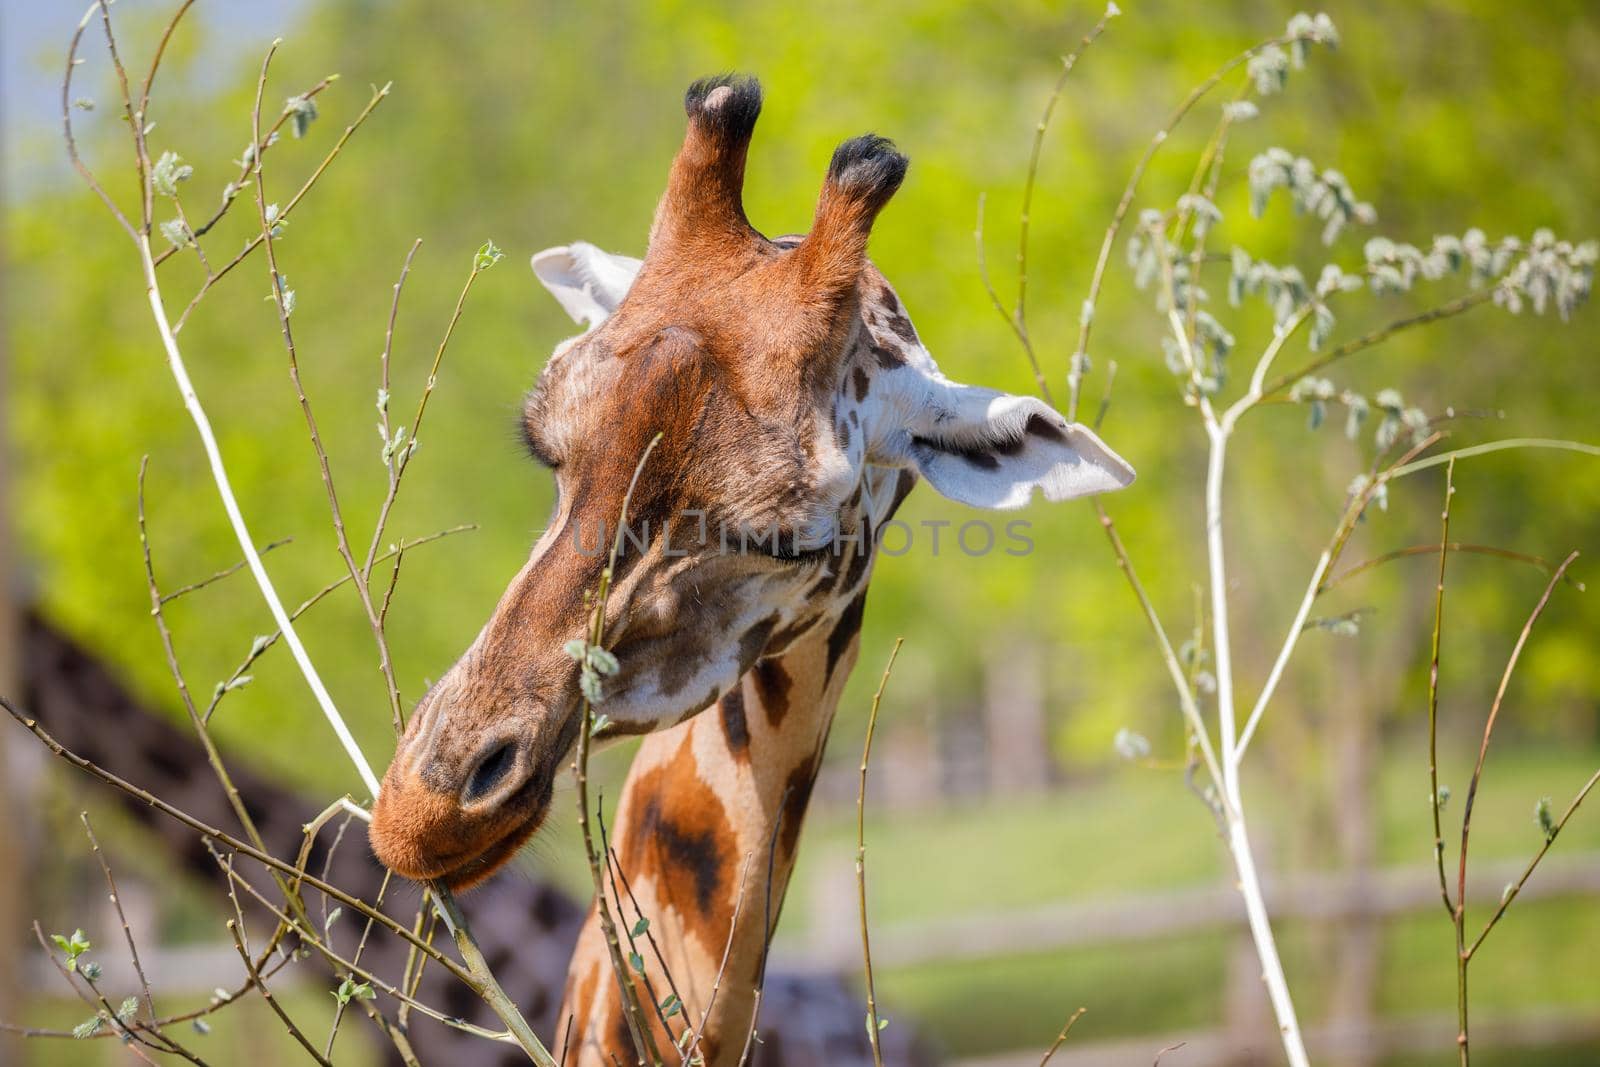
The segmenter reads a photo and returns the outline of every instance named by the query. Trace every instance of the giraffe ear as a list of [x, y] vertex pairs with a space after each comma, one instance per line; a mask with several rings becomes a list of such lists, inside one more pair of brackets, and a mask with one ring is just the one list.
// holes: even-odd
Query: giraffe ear
[[1011, 510], [1028, 504], [1038, 489], [1049, 502], [1062, 501], [1124, 488], [1134, 480], [1135, 470], [1085, 426], [1072, 422], [1039, 399], [949, 382], [940, 376], [929, 380], [929, 395], [908, 420], [910, 458], [923, 476], [941, 495], [977, 507]]
[[586, 242], [576, 242], [570, 245], [553, 247], [534, 254], [531, 261], [532, 268], [538, 279], [577, 323], [591, 329], [605, 321], [619, 306], [642, 266], [642, 260], [606, 252]]

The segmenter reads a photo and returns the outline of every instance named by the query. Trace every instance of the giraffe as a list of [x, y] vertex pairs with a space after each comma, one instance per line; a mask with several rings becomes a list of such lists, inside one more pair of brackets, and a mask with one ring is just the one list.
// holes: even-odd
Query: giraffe
[[[462, 888], [480, 882], [513, 855], [548, 815], [554, 776], [573, 750], [581, 725], [579, 668], [564, 647], [582, 634], [605, 561], [600, 550], [637, 473], [604, 626], [620, 671], [604, 681], [598, 739], [645, 733], [621, 794], [611, 835], [620, 866], [662, 950], [643, 962], [651, 1000], [674, 987], [684, 1008], [675, 1018], [647, 1022], [664, 1048], [705, 1019], [697, 1053], [710, 1066], [739, 1062], [828, 729], [854, 660], [879, 533], [918, 480], [966, 505], [1003, 510], [1123, 488], [1135, 472], [1094, 434], [1036, 399], [953, 382], [940, 373], [891, 286], [865, 255], [872, 224], [902, 182], [908, 162], [887, 139], [868, 134], [843, 142], [832, 155], [808, 234], [768, 240], [749, 223], [741, 203], [746, 156], [762, 97], [755, 79], [727, 76], [695, 82], [684, 97], [688, 123], [640, 261], [577, 244], [535, 255], [534, 273], [587, 330], [557, 346], [524, 405], [523, 427], [531, 455], [555, 474], [558, 500], [548, 526], [468, 650], [419, 702], [385, 776], [368, 835], [377, 856], [400, 875]], [[593, 909], [569, 965], [560, 1032], [572, 1021], [576, 1064], [634, 1063], [633, 1042]]]
[[[22, 699], [57, 741], [79, 755], [165, 799], [206, 824], [228, 826], [235, 817], [210, 770], [200, 742], [132, 694], [103, 660], [36, 609], [22, 612], [20, 634]], [[472, 895], [473, 922], [499, 982], [541, 1033], [555, 1031], [567, 964], [584, 920], [584, 910], [558, 887], [531, 877], [494, 879]], [[768, 982], [766, 1001], [772, 1010], [766, 1041], [751, 1059], [755, 1067], [870, 1067], [873, 1061], [854, 996], [837, 976], [778, 973]], [[277, 855], [295, 855], [303, 826], [317, 816], [320, 805], [241, 763], [230, 772], [269, 848]], [[417, 1012], [405, 1029], [418, 1062], [463, 1067], [510, 1067], [528, 1062], [521, 1049], [448, 1028]], [[329, 850], [331, 830], [319, 838], [308, 865], [351, 894], [372, 902], [383, 896], [385, 910], [399, 921], [409, 921], [416, 894], [383, 889], [383, 869], [348, 839], [342, 848]], [[165, 869], [221, 886], [221, 873], [197, 834], [127, 793], [113, 792], [125, 817], [149, 830], [149, 839], [169, 859]], [[440, 968], [425, 968], [416, 994], [421, 1001], [492, 1030], [498, 1021], [477, 996]], [[936, 1061], [926, 1041], [910, 1025], [896, 1026], [883, 1050], [887, 1067], [927, 1067]], [[362, 958], [365, 967], [390, 981], [398, 981], [409, 949], [403, 941], [381, 936], [370, 939]], [[328, 932], [348, 959], [361, 927], [335, 923]], [[385, 1067], [403, 1067], [404, 1061], [389, 1041], [376, 1040]], [[272, 918], [246, 895], [242, 902], [250, 916], [270, 925]], [[314, 912], [318, 894], [308, 890]]]

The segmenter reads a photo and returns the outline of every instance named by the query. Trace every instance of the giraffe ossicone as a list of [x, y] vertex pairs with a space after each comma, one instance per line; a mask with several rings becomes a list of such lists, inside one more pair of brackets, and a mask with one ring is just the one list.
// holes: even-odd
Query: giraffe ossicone
[[[504, 865], [546, 818], [554, 779], [578, 739], [578, 667], [562, 648], [585, 630], [585, 594], [597, 587], [604, 554], [582, 551], [598, 531], [613, 530], [640, 456], [660, 432], [629, 506], [629, 529], [606, 610], [605, 635], [621, 669], [604, 683], [605, 737], [649, 733], [624, 786], [612, 836], [623, 872], [657, 934], [686, 1008], [704, 1008], [726, 944], [730, 968], [702, 1049], [709, 1064], [736, 1053], [765, 954], [772, 900], [780, 904], [821, 748], [855, 650], [879, 532], [920, 476], [942, 495], [974, 506], [1005, 509], [1115, 490], [1132, 482], [1134, 470], [1094, 434], [1037, 399], [954, 382], [940, 372], [890, 285], [865, 256], [871, 226], [906, 174], [906, 160], [887, 139], [870, 135], [843, 142], [830, 161], [809, 233], [769, 240], [750, 225], [741, 204], [746, 152], [762, 99], [754, 79], [728, 77], [695, 82], [684, 99], [689, 122], [640, 261], [577, 242], [534, 255], [533, 272], [584, 332], [557, 345], [525, 403], [523, 426], [530, 453], [554, 473], [559, 496], [548, 526], [471, 646], [419, 703], [385, 778], [369, 834], [380, 860], [402, 875], [468, 887]], [[578, 1019], [579, 1062], [605, 1062], [608, 1049], [632, 1054], [592, 920], [569, 970], [568, 1011]], [[733, 925], [741, 865], [761, 854], [766, 908], [746, 907]], [[725, 536], [692, 537], [690, 515]]]

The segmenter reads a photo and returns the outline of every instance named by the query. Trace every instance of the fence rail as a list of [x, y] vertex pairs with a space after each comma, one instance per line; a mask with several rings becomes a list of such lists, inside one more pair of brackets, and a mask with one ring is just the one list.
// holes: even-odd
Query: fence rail
[[[1067, 1043], [1052, 1060], [1052, 1067], [1149, 1067], [1162, 1050], [1181, 1045], [1160, 1061], [1171, 1067], [1250, 1067], [1281, 1063], [1281, 1050], [1264, 999], [1240, 897], [1227, 885], [1218, 885], [913, 922], [873, 921], [873, 963], [881, 970], [1161, 939], [1218, 928], [1237, 930], [1219, 1027], [1205, 1031]], [[1266, 897], [1275, 920], [1343, 925], [1351, 942], [1366, 945], [1365, 966], [1375, 966], [1379, 949], [1377, 925], [1385, 919], [1442, 908], [1436, 868], [1421, 865], [1383, 870], [1294, 874], [1266, 880]], [[1391, 1055], [1453, 1049], [1456, 1024], [1452, 1014], [1381, 1019], [1371, 1001], [1370, 973], [1356, 979], [1363, 992], [1341, 1006], [1330, 1003], [1330, 1018], [1307, 1029], [1307, 1040], [1318, 1062], [1349, 1067], [1371, 1067]], [[853, 866], [845, 863], [824, 872], [817, 888], [818, 919], [806, 936], [779, 937], [773, 957], [789, 971], [853, 972], [860, 968], [860, 946], [847, 919], [855, 910]], [[1600, 1005], [1582, 1011], [1541, 1009], [1513, 1016], [1486, 1016], [1474, 1024], [1475, 1044], [1488, 1049], [1600, 1043]], [[1600, 894], [1600, 851], [1548, 858], [1518, 896], [1520, 902]], [[1484, 914], [1524, 869], [1525, 861], [1484, 862], [1468, 878], [1468, 896]], [[1035, 1067], [1039, 1049], [960, 1060], [952, 1067]]]
[[[886, 968], [1037, 953], [1119, 942], [1154, 939], [1245, 923], [1241, 898], [1228, 886], [1218, 885], [1178, 890], [1140, 893], [1085, 903], [1053, 904], [928, 921], [896, 922], [875, 917], [871, 929], [874, 964]], [[1290, 875], [1266, 880], [1266, 898], [1275, 920], [1337, 921], [1397, 916], [1441, 906], [1436, 869], [1417, 866], [1385, 870], [1368, 876], [1335, 873]], [[790, 971], [852, 972], [860, 966], [860, 946], [853, 923], [833, 921], [802, 936], [778, 936], [772, 955]], [[1547, 859], [1519, 895], [1519, 901], [1600, 894], [1600, 851]], [[1521, 875], [1525, 861], [1485, 863], [1468, 876], [1469, 901], [1497, 902], [1505, 885]], [[826, 890], [836, 898], [818, 907], [838, 918], [855, 913], [854, 897], [841, 901], [833, 887], [845, 879], [829, 876]]]
[[[1051, 1067], [1149, 1067], [1163, 1049], [1162, 1067], [1236, 1067], [1241, 1064], [1274, 1064], [1281, 1061], [1281, 1048], [1270, 1031], [1253, 1040], [1224, 1029], [1195, 1034], [1186, 1033], [1098, 1042], [1091, 1045], [1064, 1045], [1050, 1061]], [[1317, 1026], [1306, 1028], [1306, 1040], [1315, 1061], [1338, 1063], [1453, 1049], [1457, 1021], [1451, 1012], [1428, 1015], [1385, 1020], [1358, 1026]], [[1567, 1046], [1600, 1041], [1600, 1012], [1538, 1010], [1512, 1017], [1478, 1019], [1473, 1022], [1473, 1047], [1513, 1048]], [[949, 1067], [1038, 1067], [1040, 1054], [1038, 1050], [956, 1060]]]

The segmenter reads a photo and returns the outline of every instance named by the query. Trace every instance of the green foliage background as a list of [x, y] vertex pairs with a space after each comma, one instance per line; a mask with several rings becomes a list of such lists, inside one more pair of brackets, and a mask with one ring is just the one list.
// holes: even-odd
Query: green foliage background
[[[1018, 2], [897, 5], [744, 3], [385, 3], [339, 0], [289, 26], [267, 95], [270, 107], [334, 70], [341, 74], [304, 142], [287, 138], [268, 155], [269, 200], [285, 200], [379, 83], [395, 89], [293, 219], [279, 251], [295, 290], [302, 364], [353, 528], [368, 527], [382, 488], [372, 407], [390, 291], [410, 241], [423, 237], [397, 332], [395, 405], [409, 411], [474, 250], [490, 236], [509, 256], [479, 281], [446, 363], [390, 539], [468, 522], [481, 527], [410, 556], [391, 627], [403, 693], [414, 699], [469, 641], [532, 542], [551, 502], [551, 481], [522, 457], [514, 428], [519, 399], [555, 342], [574, 329], [524, 266], [531, 251], [577, 239], [637, 255], [681, 129], [681, 89], [696, 76], [729, 68], [759, 74], [768, 100], [750, 157], [746, 207], [766, 233], [804, 230], [832, 146], [867, 128], [892, 136], [913, 159], [908, 181], [878, 225], [871, 249], [950, 376], [1027, 392], [1032, 376], [978, 283], [973, 238], [976, 198], [987, 193], [989, 262], [1007, 295], [1029, 138], [1064, 53], [1100, 13], [1094, 5]], [[1493, 238], [1546, 226], [1577, 240], [1600, 233], [1600, 23], [1587, 3], [1345, 3], [1332, 10], [1345, 44], [1313, 58], [1230, 142], [1223, 237], [1314, 274], [1328, 255], [1280, 198], [1261, 220], [1249, 218], [1241, 173], [1250, 156], [1274, 144], [1340, 169], [1379, 213], [1378, 232], [1418, 243], [1477, 224]], [[32, 591], [49, 613], [105, 650], [153, 701], [174, 704], [143, 587], [133, 513], [137, 457], [149, 453], [152, 542], [164, 585], [197, 579], [237, 558], [193, 433], [164, 369], [129, 247], [89, 194], [63, 171], [7, 208], [15, 502]], [[916, 553], [880, 565], [864, 635], [863, 664], [880, 662], [895, 634], [907, 639], [886, 713], [915, 721], [975, 700], [985, 665], [1017, 640], [1038, 641], [1050, 657], [1054, 743], [1064, 763], [1089, 777], [1109, 772], [1116, 729], [1142, 730], [1167, 758], [1182, 751], [1178, 717], [1141, 619], [1086, 506], [1030, 509], [1037, 552], [1024, 559]], [[1045, 144], [1032, 226], [1031, 326], [1058, 397], [1098, 242], [1134, 160], [1175, 102], [1226, 58], [1283, 26], [1294, 5], [1134, 3], [1077, 67]], [[285, 371], [263, 262], [251, 259], [210, 297], [181, 337], [253, 527], [262, 539], [295, 538], [267, 562], [291, 602], [339, 574], [314, 461]], [[1569, 324], [1484, 308], [1351, 359], [1333, 377], [1370, 393], [1391, 385], [1425, 408], [1491, 409], [1504, 417], [1456, 423], [1454, 444], [1520, 435], [1597, 439], [1593, 308]], [[1120, 367], [1104, 436], [1140, 469], [1140, 481], [1108, 504], [1170, 630], [1187, 632], [1198, 569], [1203, 438], [1161, 363], [1158, 321], [1129, 282], [1118, 242], [1094, 331], [1091, 411], [1111, 360]], [[1264, 734], [1260, 781], [1312, 821], [1332, 778], [1319, 728], [1362, 705], [1382, 715], [1384, 746], [1412, 746], [1421, 720], [1429, 569], [1402, 562], [1349, 585], [1322, 612], [1376, 608], [1358, 638], [1312, 635]], [[1242, 694], [1252, 696], [1365, 451], [1328, 428], [1308, 434], [1304, 409], [1281, 405], [1249, 418], [1230, 487]], [[1556, 454], [1509, 453], [1467, 463], [1457, 475], [1456, 535], [1550, 557], [1600, 550], [1600, 463]], [[210, 205], [248, 139], [253, 63], [218, 80], [202, 59], [221, 31], [198, 14], [158, 85], [152, 149], [178, 151], [196, 170], [184, 193], [193, 214]], [[1600, 606], [1563, 590], [1525, 660], [1506, 730], [1533, 752], [1596, 746]], [[1468, 742], [1542, 575], [1494, 561], [1461, 559], [1455, 570], [1445, 669], [1447, 729]], [[229, 750], [325, 794], [356, 783], [287, 658], [274, 652], [218, 717]], [[381, 766], [392, 746], [375, 658], [352, 596], [309, 616], [304, 635], [365, 748]], [[176, 605], [172, 613], [190, 683], [205, 694], [271, 625], [248, 581], [239, 578]], [[1367, 526], [1351, 559], [1436, 537], [1439, 479], [1413, 478]], [[1182, 190], [1227, 89], [1201, 106], [1155, 161], [1136, 206], [1169, 206]], [[115, 194], [127, 195], [125, 149], [97, 48], [81, 83], [100, 105], [81, 119], [88, 151]], [[1354, 298], [1336, 339], [1443, 300], [1462, 288], [1449, 279], [1404, 297]], [[1264, 313], [1223, 309], [1240, 342], [1235, 371], [1271, 334]], [[907, 504], [907, 521], [976, 517], [922, 490]], [[250, 232], [248, 198], [208, 246], [223, 257]], [[131, 3], [118, 9], [144, 55], [158, 12]], [[865, 710], [865, 668], [837, 728], [853, 739]], [[1330, 254], [1353, 270], [1368, 231], [1354, 227]], [[1320, 845], [1290, 829], [1280, 853], [1316, 863]], [[199, 279], [182, 257], [163, 271], [174, 295]], [[1146, 773], [1138, 788], [1181, 795], [1177, 774]], [[1139, 850], [1142, 827], [1128, 824], [1125, 848]]]

